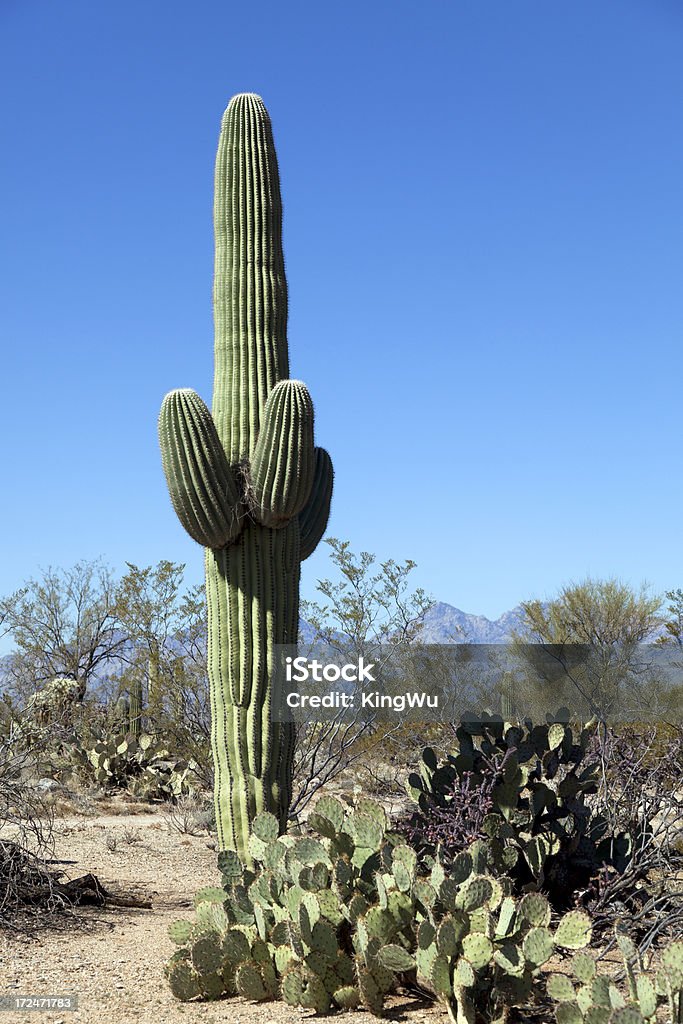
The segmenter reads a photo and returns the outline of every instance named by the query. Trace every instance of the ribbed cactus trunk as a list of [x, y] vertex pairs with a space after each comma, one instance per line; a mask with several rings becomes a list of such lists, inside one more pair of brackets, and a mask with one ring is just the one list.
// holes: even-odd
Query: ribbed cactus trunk
[[142, 730], [143, 696], [143, 685], [141, 676], [137, 675], [131, 685], [129, 692], [129, 731], [138, 739]]
[[215, 777], [216, 818], [221, 849], [235, 849], [246, 862], [250, 822], [261, 809], [276, 813], [284, 829], [291, 800], [294, 726], [271, 722], [270, 707], [275, 645], [297, 643], [300, 561], [312, 553], [326, 528], [332, 488], [332, 466], [327, 452], [313, 446], [313, 406], [302, 382], [288, 379], [287, 294], [281, 236], [282, 213], [278, 170], [269, 117], [260, 98], [247, 93], [233, 98], [223, 118], [216, 162], [214, 219], [216, 247], [214, 287], [215, 373], [212, 415], [194, 391], [173, 391], [164, 399], [159, 424], [163, 463], [174, 507], [187, 532], [207, 548], [205, 557], [208, 616], [208, 654]]

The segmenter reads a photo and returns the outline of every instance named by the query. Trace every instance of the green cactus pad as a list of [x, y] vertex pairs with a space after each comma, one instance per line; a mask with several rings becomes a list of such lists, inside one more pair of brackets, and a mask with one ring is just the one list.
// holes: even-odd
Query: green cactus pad
[[459, 884], [466, 882], [469, 877], [473, 874], [473, 863], [471, 853], [464, 851], [457, 854], [453, 859], [449, 873], [449, 878]]
[[243, 932], [236, 928], [230, 928], [222, 938], [222, 951], [224, 958], [236, 965], [248, 959], [251, 955], [251, 945], [249, 940]]
[[226, 893], [222, 888], [215, 886], [206, 886], [198, 890], [194, 896], [194, 904], [197, 908], [201, 902], [208, 902], [217, 903], [222, 905], [226, 899]]
[[618, 1008], [613, 1011], [610, 1017], [610, 1024], [645, 1024], [645, 1019], [639, 1008], [631, 1005], [626, 1007]]
[[360, 796], [355, 799], [354, 808], [354, 813], [358, 813], [371, 818], [379, 824], [383, 831], [387, 831], [389, 827], [389, 823], [385, 809], [380, 803], [373, 799]]
[[417, 855], [413, 849], [405, 844], [396, 845], [392, 850], [392, 864], [402, 863], [411, 874], [415, 872], [417, 868]]
[[303, 993], [303, 975], [300, 969], [294, 968], [283, 974], [280, 988], [282, 997], [286, 1003], [292, 1006], [297, 1006], [301, 1005]]
[[319, 862], [331, 866], [328, 854], [321, 842], [310, 837], [306, 837], [297, 840], [292, 852], [296, 859], [303, 865], [312, 866]]
[[333, 993], [333, 999], [337, 1006], [342, 1009], [351, 1010], [357, 1009], [360, 1004], [361, 1000], [359, 991], [357, 987], [352, 985], [347, 985], [336, 989]]
[[185, 962], [177, 962], [172, 966], [167, 975], [170, 989], [173, 995], [178, 999], [182, 1001], [188, 1001], [193, 999], [200, 995], [201, 991], [199, 980], [199, 976], [189, 963]]
[[495, 930], [496, 937], [501, 938], [507, 936], [512, 930], [517, 914], [517, 907], [514, 900], [510, 897], [505, 897], [501, 903]]
[[434, 940], [436, 935], [436, 929], [432, 923], [426, 920], [422, 920], [418, 926], [416, 936], [418, 948], [423, 950], [428, 948]]
[[379, 907], [371, 907], [363, 917], [363, 922], [367, 930], [370, 939], [377, 939], [382, 945], [390, 943], [396, 929], [396, 925], [393, 917], [390, 912]]
[[358, 989], [362, 1005], [370, 1012], [377, 1016], [383, 1016], [384, 1000], [383, 994], [369, 970], [359, 969], [357, 976]]
[[469, 912], [469, 916], [470, 931], [484, 934], [492, 939], [495, 933], [493, 923], [493, 917], [485, 906]]
[[584, 1024], [584, 1019], [581, 1010], [576, 1002], [561, 1002], [556, 1008], [555, 1013], [557, 1024]]
[[546, 983], [546, 989], [549, 996], [558, 1002], [575, 1001], [575, 990], [570, 978], [562, 974], [552, 974], [548, 976]]
[[318, 814], [325, 818], [334, 826], [335, 832], [340, 832], [344, 826], [345, 816], [345, 810], [343, 804], [333, 796], [323, 796], [319, 798], [314, 806], [314, 813]]
[[354, 922], [359, 918], [366, 914], [369, 908], [366, 900], [360, 894], [356, 894], [352, 898], [345, 909], [347, 918], [349, 921]]
[[493, 945], [486, 935], [479, 933], [470, 933], [463, 938], [462, 943], [462, 953], [465, 959], [471, 963], [472, 967], [476, 970], [482, 970], [491, 960], [493, 953]]
[[336, 958], [338, 947], [338, 942], [336, 932], [333, 926], [325, 920], [319, 919], [313, 926], [311, 930], [311, 948], [319, 952], [332, 959]]
[[556, 944], [568, 949], [579, 949], [588, 946], [591, 940], [592, 932], [591, 921], [587, 914], [580, 911], [571, 911], [562, 917], [556, 930], [554, 938]]
[[214, 902], [204, 902], [199, 904], [196, 910], [196, 920], [198, 926], [219, 933], [225, 932], [229, 925], [229, 919], [224, 907]]
[[221, 968], [223, 961], [223, 955], [221, 939], [213, 933], [206, 933], [193, 943], [191, 954], [193, 966], [200, 975], [215, 973]]
[[414, 876], [402, 862], [397, 862], [392, 869], [394, 878], [397, 886], [403, 892], [409, 892], [411, 888]]
[[475, 910], [485, 905], [491, 898], [493, 894], [493, 887], [490, 878], [480, 875], [473, 875], [468, 879], [459, 892], [456, 902], [458, 908], [467, 911]]
[[468, 925], [462, 926], [462, 922], [454, 919], [451, 915], [447, 915], [440, 923], [436, 932], [436, 946], [439, 953], [447, 957], [452, 957], [457, 955], [460, 949], [461, 941], [467, 931]]
[[636, 980], [636, 993], [638, 1004], [643, 1016], [646, 1018], [654, 1017], [657, 1009], [657, 995], [652, 981], [645, 975], [639, 975]]
[[584, 1007], [577, 994], [577, 1001], [583, 1013], [584, 1024], [609, 1024], [612, 1010], [606, 1007], [596, 1006], [590, 1006]]
[[429, 980], [438, 996], [449, 997], [452, 993], [452, 985], [449, 959], [441, 954], [437, 954], [432, 963]]
[[590, 982], [596, 976], [597, 970], [595, 961], [589, 953], [583, 952], [578, 952], [573, 957], [571, 963], [572, 973], [577, 980], [585, 984]]
[[670, 943], [662, 953], [661, 962], [662, 971], [668, 976], [669, 983], [674, 991], [680, 991], [683, 986], [683, 941], [675, 941]]
[[275, 841], [278, 837], [280, 832], [278, 819], [274, 815], [267, 811], [263, 811], [256, 815], [252, 823], [252, 832], [263, 842], [267, 844]]
[[185, 920], [177, 920], [168, 925], [168, 933], [171, 940], [178, 945], [184, 945], [190, 938], [193, 926], [191, 921]]
[[330, 874], [328, 867], [324, 864], [319, 862], [311, 866], [304, 867], [300, 873], [298, 879], [298, 883], [302, 889], [316, 893], [320, 890], [326, 889], [329, 884]]
[[354, 813], [351, 820], [351, 825], [353, 832], [353, 837], [358, 847], [374, 852], [379, 851], [384, 837], [384, 830], [380, 822], [366, 814]]
[[268, 847], [268, 844], [262, 841], [257, 835], [253, 833], [249, 835], [247, 843], [247, 851], [252, 860], [262, 862]]
[[494, 951], [493, 958], [504, 974], [514, 977], [521, 977], [525, 971], [526, 963], [525, 959], [520, 948], [511, 941], [504, 941], [496, 945]]
[[200, 974], [199, 980], [201, 996], [206, 1000], [217, 1000], [225, 993], [226, 987], [222, 972], [214, 972], [207, 974]]
[[453, 973], [453, 984], [455, 988], [469, 988], [474, 986], [476, 982], [476, 976], [472, 964], [466, 959], [460, 958], [456, 963]]
[[242, 878], [244, 871], [244, 867], [236, 852], [232, 850], [227, 850], [218, 852], [218, 869], [225, 880], [231, 883], [236, 881]]
[[282, 842], [276, 841], [268, 844], [263, 855], [263, 865], [267, 870], [278, 873], [282, 871], [287, 851], [287, 847]]
[[551, 913], [550, 906], [547, 899], [540, 893], [531, 892], [522, 897], [518, 906], [518, 914], [535, 927], [545, 927], [550, 923]]
[[394, 976], [393, 971], [386, 968], [377, 960], [378, 948], [372, 958], [372, 963], [369, 969], [381, 992], [385, 994], [390, 991], [394, 983]]
[[259, 967], [255, 964], [246, 961], [238, 966], [235, 976], [236, 985], [238, 993], [244, 998], [254, 1002], [259, 1002], [268, 998], [268, 993]]
[[540, 927], [534, 927], [524, 936], [522, 947], [525, 959], [533, 966], [538, 967], [544, 964], [553, 955], [554, 949], [553, 939], [552, 935], [548, 929]]
[[322, 889], [316, 893], [321, 915], [327, 919], [335, 927], [339, 925], [343, 919], [343, 917], [338, 899], [334, 892], [329, 889]]
[[320, 904], [318, 894], [307, 891], [301, 891], [300, 900], [300, 905], [305, 907], [310, 927], [312, 929], [320, 919], [321, 913]]
[[416, 962], [418, 975], [426, 979], [430, 979], [433, 964], [438, 954], [436, 946], [437, 945], [433, 944], [423, 949], [418, 947], [415, 953]]
[[398, 944], [393, 943], [384, 946], [378, 951], [377, 958], [379, 964], [390, 971], [399, 972], [410, 971], [416, 967], [416, 963], [414, 957], [410, 955], [406, 949]]
[[412, 886], [412, 896], [427, 910], [434, 906], [437, 898], [437, 894], [433, 886], [428, 882], [422, 879], [417, 879]]

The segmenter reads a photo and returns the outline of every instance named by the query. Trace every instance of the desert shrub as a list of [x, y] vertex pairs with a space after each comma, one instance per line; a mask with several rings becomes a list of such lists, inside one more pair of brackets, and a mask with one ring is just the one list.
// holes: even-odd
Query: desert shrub
[[590, 909], [598, 928], [603, 928], [619, 917], [630, 920], [632, 931], [644, 950], [663, 934], [683, 935], [683, 731], [679, 728], [650, 725], [637, 728], [603, 729], [595, 736], [594, 747], [600, 766], [598, 790], [592, 800], [593, 811], [605, 821], [609, 846], [607, 862], [582, 897], [583, 904]]
[[232, 851], [220, 854], [221, 885], [200, 890], [195, 896], [195, 918], [170, 925], [170, 936], [180, 946], [165, 968], [171, 989], [177, 999], [188, 1000], [238, 994], [255, 1002], [280, 997], [290, 1004], [324, 1013], [336, 1008], [363, 1007], [381, 1016], [386, 995], [400, 979], [411, 978], [445, 1003], [452, 1020], [472, 1020], [477, 1012], [492, 1020], [507, 1007], [530, 1000], [538, 989], [541, 966], [559, 949], [579, 949], [590, 942], [590, 920], [583, 912], [569, 912], [551, 929], [551, 908], [543, 895], [534, 893], [515, 900], [511, 880], [491, 875], [487, 846], [477, 842], [446, 867], [439, 857], [421, 861], [398, 833], [392, 832], [382, 806], [361, 798], [350, 809], [331, 797], [321, 797], [309, 818], [310, 834], [278, 836], [278, 820], [266, 812], [256, 816], [248, 847], [254, 862], [246, 868]]
[[30, 784], [29, 777], [34, 766], [29, 752], [16, 753], [4, 742], [0, 742], [0, 920], [9, 923], [21, 909], [34, 905], [49, 906], [52, 902], [52, 877], [45, 863], [51, 844], [51, 816], [40, 791]]

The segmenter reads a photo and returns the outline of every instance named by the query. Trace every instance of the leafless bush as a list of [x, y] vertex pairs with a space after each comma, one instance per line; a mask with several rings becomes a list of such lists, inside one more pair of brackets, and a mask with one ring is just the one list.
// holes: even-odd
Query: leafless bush
[[123, 842], [129, 845], [137, 844], [142, 842], [142, 838], [139, 831], [129, 827], [124, 829], [121, 837]]
[[107, 832], [104, 837], [104, 843], [107, 850], [111, 853], [115, 853], [118, 848], [119, 839], [117, 835], [112, 832]]
[[604, 727], [597, 738], [601, 775], [599, 790], [593, 799], [593, 812], [605, 821], [604, 834], [612, 837], [611, 852], [616, 868], [604, 868], [584, 898], [598, 927], [612, 924], [619, 919], [628, 919], [644, 953], [662, 934], [672, 938], [683, 933], [683, 729], [648, 725], [640, 729], [624, 728], [618, 732]]
[[52, 819], [41, 793], [26, 780], [33, 763], [28, 752], [14, 753], [5, 742], [0, 744], [0, 920], [8, 921], [20, 910], [32, 905], [52, 906], [62, 903], [53, 888], [54, 875], [48, 868], [46, 862], [52, 850]]
[[169, 803], [167, 812], [164, 817], [164, 821], [169, 831], [174, 831], [186, 835], [199, 836], [209, 834], [212, 830], [214, 822], [214, 813], [207, 800], [193, 794], [184, 794], [179, 797], [175, 803]]

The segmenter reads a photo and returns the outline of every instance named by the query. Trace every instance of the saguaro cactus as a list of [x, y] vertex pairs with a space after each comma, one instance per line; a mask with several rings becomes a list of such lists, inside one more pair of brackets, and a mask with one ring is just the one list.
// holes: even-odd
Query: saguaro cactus
[[297, 643], [300, 562], [312, 553], [326, 528], [332, 489], [332, 465], [326, 450], [314, 447], [312, 402], [303, 382], [288, 379], [287, 292], [281, 238], [282, 211], [278, 169], [269, 116], [259, 96], [244, 94], [233, 97], [223, 116], [215, 169], [215, 271], [214, 282], [215, 372], [212, 414], [194, 390], [172, 390], [163, 401], [159, 423], [162, 460], [174, 509], [189, 534], [204, 547], [208, 612], [208, 662], [215, 771], [215, 807], [220, 849], [235, 849], [246, 862], [250, 823], [261, 810], [272, 811], [284, 827], [291, 800], [294, 731], [291, 724], [271, 723], [270, 708], [274, 645]]

